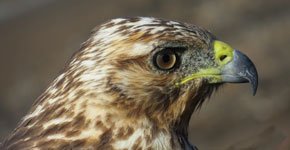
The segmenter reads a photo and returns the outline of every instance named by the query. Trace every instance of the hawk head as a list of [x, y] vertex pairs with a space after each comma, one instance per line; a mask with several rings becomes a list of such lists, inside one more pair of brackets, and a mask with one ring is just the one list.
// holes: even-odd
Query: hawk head
[[[157, 148], [172, 149], [192, 147], [187, 140], [187, 127], [192, 114], [215, 89], [224, 83], [236, 83], [251, 82], [254, 95], [256, 91], [258, 80], [257, 72], [254, 65], [248, 57], [239, 51], [234, 49], [229, 45], [219, 40], [208, 31], [204, 29], [190, 24], [145, 17], [125, 18], [114, 19], [94, 29], [91, 36], [74, 55], [62, 73], [39, 98], [35, 103], [29, 114], [24, 118], [7, 142], [12, 146], [32, 146], [40, 147], [46, 144], [55, 148], [64, 148], [60, 146], [69, 146], [74, 147], [73, 142], [78, 141], [80, 147], [92, 145], [96, 148]], [[19, 136], [20, 130], [26, 130], [27, 134]], [[48, 144], [54, 140], [59, 140], [54, 144]]]

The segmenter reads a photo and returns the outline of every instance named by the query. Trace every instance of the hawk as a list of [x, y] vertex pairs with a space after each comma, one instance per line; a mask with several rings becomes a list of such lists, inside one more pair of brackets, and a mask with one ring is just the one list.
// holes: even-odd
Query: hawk
[[185, 23], [149, 17], [136, 17], [134, 18], [119, 18], [111, 20], [95, 28], [90, 37], [72, 57], [63, 71], [34, 103], [28, 114], [22, 119], [15, 130], [4, 140], [0, 149], [102, 149], [161, 149], [172, 150], [185, 149], [187, 150], [197, 148], [188, 141], [188, 126], [192, 113], [201, 106], [205, 99], [209, 97], [214, 90], [224, 83], [240, 83], [249, 82], [252, 86], [253, 94], [257, 91], [258, 79], [256, 68], [250, 59], [240, 51], [234, 49], [229, 45], [219, 40], [207, 30], [197, 26]]

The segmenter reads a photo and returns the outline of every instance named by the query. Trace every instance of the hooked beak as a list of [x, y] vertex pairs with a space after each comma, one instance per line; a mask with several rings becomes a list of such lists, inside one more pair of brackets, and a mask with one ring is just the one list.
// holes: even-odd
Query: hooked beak
[[215, 60], [218, 65], [214, 67], [210, 67], [201, 69], [199, 71], [192, 74], [182, 79], [181, 80], [181, 81], [176, 83], [177, 86], [187, 83], [189, 81], [200, 78], [204, 79], [208, 79], [207, 80], [209, 84], [222, 83], [250, 83], [252, 88], [253, 95], [255, 95], [257, 90], [258, 84], [258, 74], [254, 64], [253, 63], [246, 55], [241, 52], [237, 50], [235, 50], [229, 45], [221, 41], [215, 41], [214, 40], [213, 45]]
[[228, 63], [222, 68], [221, 73], [222, 82], [233, 83], [247, 83], [249, 82], [251, 84], [253, 95], [255, 95], [257, 90], [258, 84], [258, 74], [254, 64], [253, 63], [246, 55], [241, 52], [237, 50], [234, 50], [233, 53], [233, 60]]

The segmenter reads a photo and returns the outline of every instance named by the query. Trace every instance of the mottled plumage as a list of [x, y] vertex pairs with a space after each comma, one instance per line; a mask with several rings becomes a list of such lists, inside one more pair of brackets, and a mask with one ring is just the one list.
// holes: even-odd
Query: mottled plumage
[[[135, 18], [124, 18], [114, 19], [94, 29], [90, 37], [73, 56], [63, 71], [40, 97], [36, 100], [28, 114], [22, 119], [18, 126], [13, 132], [2, 144], [2, 149], [114, 149], [195, 149], [188, 140], [187, 129], [191, 115], [218, 86], [224, 82], [245, 82], [241, 78], [229, 81], [228, 78], [221, 78], [223, 71], [218, 74], [206, 74], [204, 69], [218, 68], [220, 70], [235, 60], [229, 55], [221, 56], [217, 59], [214, 43], [217, 39], [208, 31], [196, 26], [178, 22], [146, 17], [137, 17]], [[257, 79], [255, 69], [249, 72], [255, 76], [247, 80], [254, 85]], [[245, 67], [253, 68], [253, 63]], [[235, 56], [234, 51], [230, 51]]]

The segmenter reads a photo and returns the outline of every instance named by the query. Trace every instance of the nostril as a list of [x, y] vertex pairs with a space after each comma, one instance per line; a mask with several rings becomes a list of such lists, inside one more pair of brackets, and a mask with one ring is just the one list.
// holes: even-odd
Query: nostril
[[223, 55], [221, 56], [220, 57], [220, 61], [224, 61], [222, 60], [226, 59], [227, 55]]

